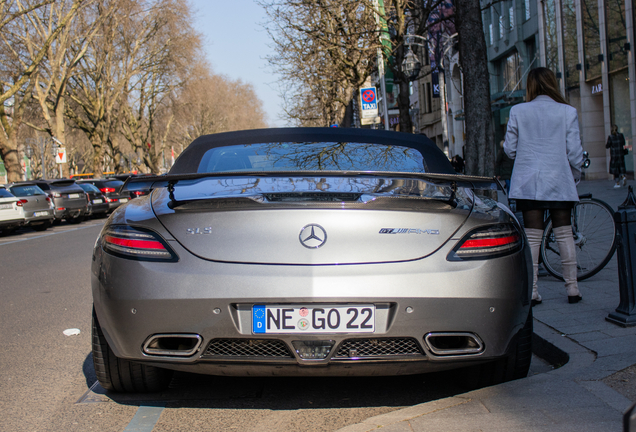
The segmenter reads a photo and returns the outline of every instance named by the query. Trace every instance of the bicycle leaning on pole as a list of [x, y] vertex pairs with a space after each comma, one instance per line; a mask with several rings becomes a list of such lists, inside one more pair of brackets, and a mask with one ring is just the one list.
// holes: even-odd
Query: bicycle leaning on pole
[[[594, 275], [604, 268], [610, 260], [616, 250], [616, 232], [614, 220], [614, 212], [610, 205], [601, 200], [592, 197], [592, 194], [579, 195], [580, 200], [573, 208], [571, 218], [571, 224], [577, 255], [577, 279], [581, 281]], [[556, 278], [563, 280], [560, 256], [549, 211], [546, 211], [545, 227], [540, 250], [541, 259], [547, 272]], [[587, 168], [590, 163], [587, 152], [584, 152], [584, 161], [583, 168]]]

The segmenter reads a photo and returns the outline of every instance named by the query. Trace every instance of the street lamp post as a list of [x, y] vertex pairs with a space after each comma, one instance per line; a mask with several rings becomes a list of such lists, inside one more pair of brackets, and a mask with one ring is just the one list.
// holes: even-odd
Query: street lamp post
[[36, 146], [40, 152], [41, 158], [41, 173], [42, 179], [46, 179], [46, 165], [45, 167], [46, 159], [46, 154], [47, 140], [44, 138], [28, 138], [24, 141], [30, 145]]

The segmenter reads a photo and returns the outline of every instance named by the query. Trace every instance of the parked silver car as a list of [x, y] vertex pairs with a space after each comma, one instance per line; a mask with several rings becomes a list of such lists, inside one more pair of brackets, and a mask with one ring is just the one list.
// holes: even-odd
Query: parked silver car
[[33, 183], [39, 186], [53, 201], [55, 220], [58, 221], [65, 219], [70, 223], [81, 223], [88, 211], [88, 199], [83, 189], [77, 185], [73, 179], [56, 179], [54, 180], [33, 180]]
[[531, 259], [523, 232], [510, 209], [491, 199], [499, 186], [496, 179], [455, 174], [445, 155], [426, 137], [402, 133], [356, 129], [294, 128], [233, 132], [199, 137], [184, 151], [166, 176], [129, 179], [124, 189], [150, 184], [155, 190], [114, 211], [96, 241], [92, 259], [93, 329], [93, 357], [97, 378], [105, 389], [124, 392], [158, 390], [169, 384], [170, 370], [220, 375], [339, 376], [412, 374], [471, 366], [470, 376], [489, 384], [527, 376], [531, 355], [532, 312], [530, 303]]
[[14, 231], [25, 223], [24, 210], [19, 198], [15, 197], [11, 192], [4, 187], [0, 186], [0, 232], [4, 234], [10, 233]]
[[28, 182], [19, 182], [7, 186], [12, 194], [19, 198], [24, 210], [25, 220], [25, 224], [37, 231], [43, 231], [50, 227], [55, 217], [53, 207], [53, 203], [46, 193], [35, 184]]

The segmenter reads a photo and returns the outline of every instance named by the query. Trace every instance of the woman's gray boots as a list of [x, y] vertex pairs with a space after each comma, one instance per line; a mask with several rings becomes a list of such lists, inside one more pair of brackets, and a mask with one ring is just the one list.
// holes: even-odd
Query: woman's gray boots
[[554, 234], [557, 242], [561, 258], [562, 270], [569, 303], [578, 303], [582, 298], [578, 288], [577, 275], [576, 247], [574, 243], [571, 225], [559, 227], [553, 229]]
[[532, 298], [532, 305], [540, 304], [542, 300], [541, 296], [538, 292], [537, 282], [538, 278], [538, 264], [540, 252], [540, 248], [543, 235], [543, 230], [530, 228], [525, 228], [526, 237], [530, 246], [533, 264], [533, 275]]

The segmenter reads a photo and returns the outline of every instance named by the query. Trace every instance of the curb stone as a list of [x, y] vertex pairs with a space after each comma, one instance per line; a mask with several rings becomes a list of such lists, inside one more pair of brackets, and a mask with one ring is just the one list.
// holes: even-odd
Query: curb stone
[[500, 386], [512, 386], [520, 384], [526, 380], [537, 379], [544, 379], [540, 375], [557, 375], [563, 378], [571, 378], [578, 384], [611, 407], [621, 412], [632, 404], [629, 400], [600, 381], [578, 381], [575, 376], [582, 370], [592, 365], [596, 359], [596, 354], [583, 347], [566, 336], [534, 318], [533, 353], [553, 364], [562, 365], [555, 370], [523, 379], [505, 383], [495, 386], [472, 391], [459, 395], [424, 403], [392, 412], [369, 418], [360, 423], [347, 426], [336, 432], [368, 432], [386, 428], [387, 431], [413, 430], [407, 423], [401, 427], [398, 423], [409, 421], [425, 415], [466, 404], [476, 399], [481, 392], [490, 391]]

